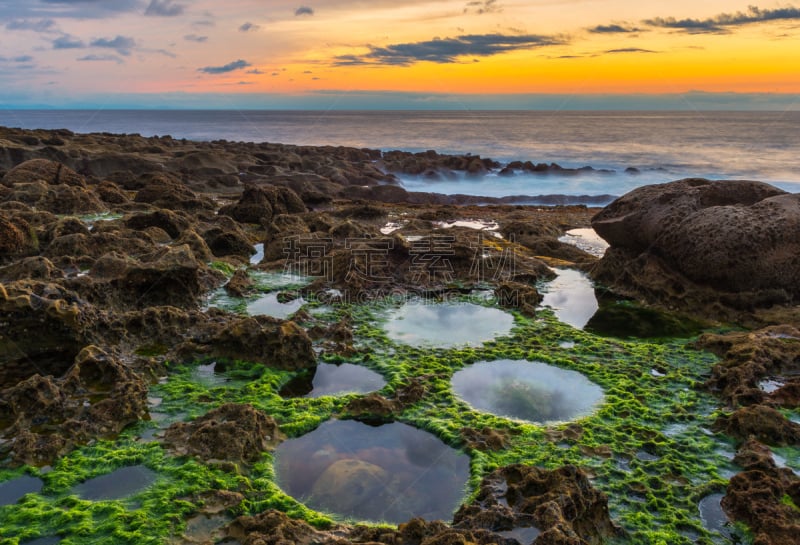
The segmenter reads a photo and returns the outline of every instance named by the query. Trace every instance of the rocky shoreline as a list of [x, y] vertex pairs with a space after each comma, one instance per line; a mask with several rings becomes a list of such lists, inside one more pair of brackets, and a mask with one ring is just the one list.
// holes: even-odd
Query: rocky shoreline
[[[703, 387], [718, 397], [725, 410], [714, 427], [738, 441], [737, 464], [744, 470], [731, 479], [723, 505], [730, 517], [749, 526], [757, 544], [780, 544], [800, 530], [800, 478], [775, 464], [766, 445], [800, 446], [800, 426], [780, 411], [800, 407], [798, 308], [800, 277], [800, 198], [762, 183], [689, 180], [637, 189], [601, 211], [583, 206], [527, 207], [509, 200], [410, 193], [398, 185], [395, 173], [443, 177], [452, 172], [474, 174], [498, 166], [490, 159], [358, 149], [222, 142], [193, 142], [162, 137], [0, 129], [0, 428], [0, 458], [5, 467], [43, 467], [82, 446], [115, 436], [128, 426], [149, 418], [148, 391], [172, 362], [245, 360], [288, 372], [314, 368], [323, 355], [343, 357], [357, 353], [351, 319], [328, 324], [302, 311], [290, 319], [247, 316], [204, 306], [213, 289], [240, 296], [253, 289], [250, 272], [287, 272], [289, 265], [316, 278], [307, 286], [278, 294], [282, 301], [327, 297], [331, 303], [391, 295], [435, 297], [491, 289], [501, 305], [532, 317], [540, 300], [535, 284], [554, 275], [548, 265], [582, 269], [612, 292], [714, 324], [739, 324], [753, 331], [703, 334], [694, 345], [721, 357]], [[607, 496], [594, 488], [585, 470], [567, 465], [550, 471], [535, 467], [511, 465], [486, 473], [473, 500], [458, 511], [452, 526], [415, 519], [395, 530], [341, 525], [322, 530], [275, 510], [239, 517], [226, 527], [225, 535], [242, 543], [517, 543], [495, 531], [535, 525], [541, 532], [535, 544], [596, 544], [621, 533], [609, 516]], [[280, 415], [268, 415], [248, 404], [225, 404], [192, 421], [172, 424], [161, 439], [166, 450], [210, 463], [251, 464], [283, 438]], [[350, 400], [341, 415], [388, 421], [424, 399], [426, 384], [410, 382], [387, 397], [375, 393]], [[559, 239], [567, 230], [591, 226], [612, 245], [601, 260]], [[502, 433], [477, 429], [463, 431], [470, 444], [504, 448]], [[513, 269], [476, 270], [476, 251], [483, 257], [514, 257]], [[237, 514], [246, 497], [238, 490], [206, 503]], [[522, 163], [508, 167], [536, 172], [563, 171], [560, 167]], [[766, 394], [758, 383], [771, 378], [781, 386]], [[263, 245], [263, 258], [254, 263], [255, 245]], [[475, 227], [457, 221], [491, 218]]]

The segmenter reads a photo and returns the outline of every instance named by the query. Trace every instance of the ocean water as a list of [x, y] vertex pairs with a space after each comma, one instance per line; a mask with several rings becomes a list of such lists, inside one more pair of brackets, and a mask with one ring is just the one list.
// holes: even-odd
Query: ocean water
[[[800, 172], [797, 168], [797, 158], [800, 153], [800, 112], [635, 112], [431, 111], [409, 112], [352, 111], [120, 111], [0, 110], [0, 125], [27, 128], [66, 128], [76, 132], [136, 133], [147, 136], [168, 134], [176, 138], [363, 147], [385, 150], [423, 151], [431, 149], [446, 153], [482, 155], [505, 163], [515, 160], [550, 163], [573, 168], [588, 166], [615, 172], [572, 175], [519, 174], [511, 177], [490, 176], [432, 181], [401, 176], [402, 183], [411, 190], [492, 196], [529, 195], [620, 195], [638, 186], [689, 177], [703, 177], [716, 180], [743, 179], [767, 181], [791, 192], [800, 192]], [[639, 169], [638, 175], [624, 172], [628, 167]]]

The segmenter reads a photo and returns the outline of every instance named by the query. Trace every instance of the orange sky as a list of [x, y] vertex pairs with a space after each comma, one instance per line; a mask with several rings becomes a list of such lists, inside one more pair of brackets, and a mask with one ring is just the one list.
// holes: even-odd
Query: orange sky
[[87, 0], [6, 1], [0, 7], [2, 55], [0, 59], [0, 103], [121, 94], [181, 93], [227, 95], [263, 93], [285, 96], [348, 93], [356, 91], [483, 95], [558, 93], [574, 94], [683, 93], [687, 91], [800, 94], [800, 7], [770, 2], [751, 8], [751, 1], [724, 1], [538, 0], [354, 0], [237, 0], [222, 3], [203, 0], [122, 0], [100, 3]]

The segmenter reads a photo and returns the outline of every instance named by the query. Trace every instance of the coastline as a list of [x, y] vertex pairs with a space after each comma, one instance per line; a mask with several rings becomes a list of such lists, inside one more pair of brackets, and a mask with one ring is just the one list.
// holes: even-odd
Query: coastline
[[[603, 211], [585, 206], [520, 206], [528, 197], [509, 200], [409, 192], [398, 185], [396, 175], [483, 175], [501, 165], [481, 157], [274, 144], [187, 141], [164, 137], [0, 129], [0, 312], [9, 329], [4, 334], [1, 414], [3, 469], [48, 477], [37, 469], [100, 447], [127, 452], [123, 467], [138, 456], [168, 475], [183, 456], [194, 456], [199, 482], [225, 482], [226, 494], [193, 489], [187, 513], [204, 513], [204, 502], [228, 513], [242, 514], [242, 505], [262, 506], [225, 525], [227, 535], [242, 540], [285, 530], [287, 538], [398, 540], [407, 532], [443, 538], [449, 531], [482, 543], [496, 538], [482, 518], [506, 514], [513, 528], [534, 526], [566, 541], [572, 531], [593, 544], [621, 532], [610, 519], [607, 494], [635, 493], [633, 476], [606, 466], [623, 462], [635, 464], [675, 459], [673, 471], [713, 479], [707, 487], [673, 483], [693, 499], [724, 489], [722, 467], [704, 470], [699, 459], [680, 454], [678, 443], [634, 418], [630, 406], [646, 412], [661, 425], [680, 415], [698, 433], [708, 420], [671, 404], [670, 396], [712, 374], [710, 387], [683, 394], [705, 411], [714, 393], [731, 409], [714, 424], [726, 434], [743, 440], [768, 417], [770, 426], [758, 440], [796, 447], [800, 426], [772, 407], [788, 408], [797, 400], [790, 372], [799, 322], [791, 294], [781, 301], [767, 278], [750, 293], [736, 285], [727, 291], [746, 294], [735, 301], [714, 285], [690, 282], [659, 254], [648, 254], [653, 243], [630, 245], [630, 233], [650, 233], [647, 220], [614, 230], [653, 203], [631, 198], [630, 212], [622, 199]], [[270, 475], [272, 445], [262, 437], [301, 436], [329, 418], [361, 418], [372, 423], [403, 420], [429, 430], [473, 456], [472, 495], [456, 516], [455, 527], [412, 521], [393, 534], [331, 521], [270, 486], [259, 492], [232, 483], [251, 474]], [[454, 369], [492, 354], [515, 360], [533, 356], [586, 372], [621, 401], [631, 387], [648, 402], [631, 399], [603, 409], [615, 426], [605, 426], [601, 419], [538, 427], [462, 410], [442, 380]], [[717, 367], [709, 353], [686, 349], [684, 340], [609, 339], [564, 327], [540, 306], [539, 286], [553, 278], [552, 266], [585, 270], [609, 283], [614, 310], [646, 303], [664, 323], [691, 315], [710, 328], [737, 321], [767, 330], [730, 336], [708, 334], [696, 341], [723, 360]], [[392, 343], [374, 324], [391, 304], [372, 300], [385, 293], [400, 298], [422, 293], [437, 301], [489, 290], [523, 333], [471, 351], [410, 351]], [[323, 361], [342, 362], [350, 358], [386, 374], [391, 383], [379, 393], [339, 398], [312, 406], [279, 398], [275, 386]], [[334, 312], [317, 316], [303, 309], [286, 320], [203, 306], [211, 293], [221, 289], [237, 302], [262, 290], [274, 293], [282, 304], [325, 292]], [[519, 474], [552, 487], [539, 496], [520, 490], [520, 502], [540, 506], [565, 494], [580, 498], [585, 509], [572, 521], [564, 511], [552, 519], [515, 509], [502, 512], [496, 489]], [[237, 395], [195, 384], [184, 369], [198, 361], [214, 361], [257, 384], [264, 404], [245, 394], [249, 410], [227, 406]], [[716, 195], [714, 183], [689, 179], [677, 194], [705, 203], [712, 192], [718, 206], [752, 207], [784, 193], [752, 184], [731, 197]], [[742, 475], [760, 465], [788, 496], [800, 489], [797, 477], [767, 462], [763, 445], [747, 441], [740, 451]], [[568, 230], [594, 226], [613, 246], [603, 260], [560, 240]], [[517, 468], [521, 451], [541, 440], [548, 446], [530, 455], [542, 461], [566, 444], [561, 465], [550, 472]], [[168, 408], [175, 410], [143, 448], [130, 436]], [[289, 272], [315, 277], [304, 286], [263, 287], [269, 274]], [[742, 476], [732, 513], [755, 528], [746, 508], [748, 475]], [[741, 389], [775, 374], [782, 387], [749, 399]], [[764, 369], [736, 360], [736, 348], [769, 351]], [[476, 268], [476, 263], [513, 256], [513, 268]], [[783, 533], [796, 516], [769, 503]], [[629, 516], [624, 529], [644, 540], [650, 530]], [[610, 498], [615, 515], [634, 509], [623, 495]], [[233, 413], [240, 426], [210, 435], [205, 424], [220, 429]], [[636, 449], [630, 453], [618, 434], [632, 428]], [[706, 210], [693, 202], [668, 211], [673, 215]], [[343, 304], [344, 294], [364, 294], [364, 306]], [[659, 524], [687, 507], [678, 498]], [[99, 471], [84, 459], [79, 479]], [[642, 355], [654, 355], [663, 384]], [[544, 164], [543, 175], [574, 175]], [[558, 343], [578, 339], [574, 355]], [[181, 402], [190, 404], [192, 415], [181, 421]], [[49, 486], [65, 496], [69, 487], [53, 481]], [[152, 401], [154, 388], [163, 394], [163, 408]], [[263, 258], [254, 264], [255, 244], [262, 244]], [[749, 201], [737, 201], [746, 190], [759, 193]], [[598, 354], [608, 359], [607, 370], [595, 364]], [[736, 380], [725, 371], [746, 366]], [[630, 373], [641, 373], [641, 385], [631, 384]], [[602, 470], [595, 486], [588, 477]], [[450, 430], [448, 418], [464, 427]], [[447, 269], [429, 267], [447, 260]], [[258, 367], [238, 367], [244, 360]]]

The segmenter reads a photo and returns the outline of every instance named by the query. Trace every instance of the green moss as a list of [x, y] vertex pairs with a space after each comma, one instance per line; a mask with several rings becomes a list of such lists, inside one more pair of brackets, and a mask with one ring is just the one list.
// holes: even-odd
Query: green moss
[[237, 267], [230, 263], [222, 261], [213, 261], [208, 265], [212, 269], [218, 271], [228, 276], [232, 276], [235, 272]]
[[[516, 313], [512, 333], [476, 348], [422, 349], [391, 342], [381, 327], [389, 310], [400, 303], [388, 301], [366, 305], [333, 307], [316, 317], [333, 323], [345, 318], [353, 322], [357, 353], [352, 359], [325, 353], [322, 361], [358, 363], [383, 375], [388, 383], [380, 393], [390, 397], [413, 380], [424, 384], [427, 395], [395, 417], [401, 421], [429, 431], [451, 446], [465, 449], [460, 429], [489, 427], [506, 433], [509, 447], [495, 452], [470, 451], [471, 476], [464, 500], [469, 500], [483, 476], [501, 466], [518, 462], [553, 468], [569, 463], [585, 467], [594, 477], [594, 484], [608, 494], [611, 514], [629, 534], [622, 542], [637, 544], [669, 544], [712, 543], [712, 538], [699, 521], [697, 502], [709, 492], [723, 488], [732, 470], [729, 459], [733, 444], [708, 432], [718, 403], [695, 386], [702, 382], [717, 358], [692, 349], [683, 341], [661, 339], [657, 342], [604, 338], [560, 324], [548, 310], [531, 319]], [[152, 387], [150, 396], [162, 399], [152, 411], [154, 420], [133, 426], [114, 441], [102, 441], [64, 456], [44, 478], [46, 485], [42, 495], [31, 495], [24, 503], [0, 509], [0, 545], [58, 532], [66, 543], [162, 543], [183, 531], [186, 518], [200, 508], [196, 495], [208, 490], [223, 489], [241, 492], [246, 499], [231, 510], [230, 515], [255, 514], [269, 508], [279, 509], [321, 528], [330, 527], [332, 516], [311, 510], [282, 492], [276, 483], [271, 453], [266, 453], [256, 464], [237, 474], [168, 453], [159, 444], [136, 441], [137, 434], [178, 421], [193, 419], [226, 402], [250, 403], [274, 417], [290, 438], [306, 434], [328, 419], [342, 415], [348, 402], [358, 396], [283, 399], [277, 392], [295, 375], [250, 362], [229, 362], [212, 375], [199, 373], [197, 365], [168, 365], [169, 380]], [[594, 413], [570, 423], [541, 426], [476, 411], [454, 395], [449, 382], [454, 372], [479, 360], [529, 359], [580, 372], [605, 390], [605, 398]], [[70, 494], [71, 487], [84, 480], [131, 464], [143, 464], [160, 475], [154, 485], [132, 499], [119, 502], [86, 502]], [[789, 465], [798, 459], [797, 448], [780, 450]], [[8, 479], [13, 473], [0, 471], [0, 479]], [[573, 347], [563, 347], [564, 340], [575, 343]]]

